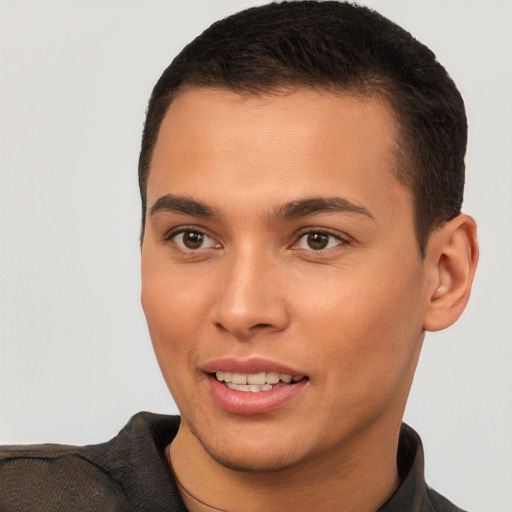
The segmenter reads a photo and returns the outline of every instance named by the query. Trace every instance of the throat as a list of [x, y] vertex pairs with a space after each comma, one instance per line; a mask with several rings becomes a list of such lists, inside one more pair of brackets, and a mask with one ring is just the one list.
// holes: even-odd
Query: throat
[[171, 468], [178, 491], [186, 507], [189, 512], [228, 512], [230, 511], [212, 506], [199, 499], [195, 496], [187, 489], [183, 485], [178, 479], [174, 471], [172, 471], [172, 464]]
[[165, 448], [165, 455], [171, 472], [179, 494], [186, 508], [190, 512], [231, 512], [224, 508], [219, 508], [209, 504], [199, 498], [186, 487], [183, 484], [177, 475], [172, 461], [171, 450], [172, 443]]

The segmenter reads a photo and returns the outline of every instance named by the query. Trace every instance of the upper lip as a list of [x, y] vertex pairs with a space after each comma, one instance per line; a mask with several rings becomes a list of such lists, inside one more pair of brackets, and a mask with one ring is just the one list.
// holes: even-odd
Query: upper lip
[[282, 364], [278, 362], [263, 358], [255, 357], [244, 359], [240, 359], [233, 357], [226, 357], [210, 361], [203, 365], [202, 368], [206, 373], [213, 373], [217, 371], [221, 371], [246, 374], [253, 374], [263, 372], [272, 372], [294, 376], [306, 376], [304, 372], [294, 369], [287, 365]]

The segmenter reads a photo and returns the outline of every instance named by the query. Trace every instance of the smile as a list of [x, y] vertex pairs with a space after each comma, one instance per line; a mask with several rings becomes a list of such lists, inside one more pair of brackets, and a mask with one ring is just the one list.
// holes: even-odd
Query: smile
[[215, 371], [215, 377], [219, 382], [223, 382], [226, 387], [233, 390], [247, 392], [258, 392], [267, 391], [301, 381], [305, 376], [292, 376], [288, 374], [272, 372], [263, 372], [246, 374], [224, 371]]

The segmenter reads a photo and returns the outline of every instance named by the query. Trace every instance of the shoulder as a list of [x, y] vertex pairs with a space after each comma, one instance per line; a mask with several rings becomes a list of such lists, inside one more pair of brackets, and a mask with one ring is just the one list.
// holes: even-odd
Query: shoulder
[[406, 424], [402, 424], [399, 441], [397, 457], [397, 463], [401, 481], [400, 485], [393, 495], [378, 512], [401, 512], [405, 510], [419, 512], [465, 512], [426, 484], [424, 473], [424, 454], [421, 439], [417, 432]]
[[[75, 503], [81, 504], [87, 501], [98, 510], [108, 502], [122, 500], [123, 494], [122, 485], [109, 477], [108, 468], [95, 457], [95, 449], [87, 447], [72, 447], [49, 445], [41, 446], [17, 447], [4, 448], [0, 450], [0, 478], [2, 482], [2, 488], [0, 492], [0, 505], [2, 510], [58, 510]], [[95, 447], [101, 451], [101, 445]]]
[[436, 491], [428, 487], [427, 491], [428, 497], [433, 508], [434, 512], [466, 512], [454, 504]]
[[70, 509], [77, 510], [112, 510], [129, 510], [140, 486], [137, 482], [137, 474], [146, 474], [152, 476], [169, 478], [169, 473], [161, 455], [165, 447], [176, 434], [180, 418], [141, 412], [132, 418], [116, 437], [105, 443], [85, 446], [68, 446], [55, 444], [0, 447], [0, 478], [2, 485], [0, 492], [0, 510], [5, 511], [16, 510], [37, 511]]

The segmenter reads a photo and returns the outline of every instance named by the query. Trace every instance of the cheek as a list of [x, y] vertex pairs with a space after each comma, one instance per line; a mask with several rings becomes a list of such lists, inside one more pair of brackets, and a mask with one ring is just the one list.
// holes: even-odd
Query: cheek
[[422, 335], [423, 313], [422, 271], [419, 265], [397, 269], [388, 268], [387, 273], [379, 269], [373, 272], [369, 264], [361, 275], [354, 271], [331, 280], [327, 289], [312, 288], [302, 307], [302, 327], [307, 326], [309, 339], [317, 339], [316, 350], [311, 354], [326, 370], [334, 365], [336, 369], [335, 373], [338, 379], [363, 380], [380, 374], [384, 381], [397, 377], [407, 369]]
[[[168, 336], [174, 333], [177, 335], [186, 333], [194, 327], [198, 328], [197, 322], [202, 316], [204, 310], [206, 293], [205, 280], [202, 276], [190, 272], [185, 268], [178, 268], [171, 263], [167, 262], [165, 257], [154, 251], [148, 249], [142, 260], [142, 304], [150, 329], [158, 339]], [[181, 338], [173, 335], [169, 341], [179, 342]]]
[[190, 368], [194, 366], [195, 341], [199, 330], [204, 319], [203, 310], [197, 292], [186, 278], [173, 279], [163, 272], [150, 272], [143, 267], [141, 303], [143, 307], [156, 357], [164, 377], [171, 392], [174, 396], [175, 388], [189, 373]]

